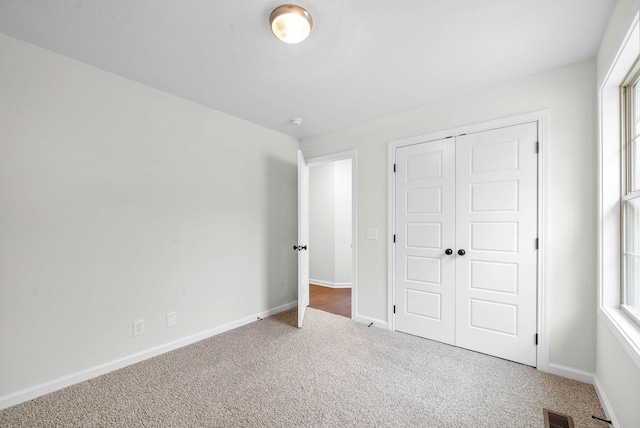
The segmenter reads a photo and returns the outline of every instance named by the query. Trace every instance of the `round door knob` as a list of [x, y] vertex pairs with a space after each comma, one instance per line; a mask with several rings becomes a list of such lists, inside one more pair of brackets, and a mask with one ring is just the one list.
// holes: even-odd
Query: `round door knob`
[[458, 255], [463, 256], [466, 254], [465, 250], [463, 249], [459, 249], [458, 251]]
[[453, 254], [453, 250], [449, 248], [445, 250], [445, 254], [448, 255], [449, 255]]

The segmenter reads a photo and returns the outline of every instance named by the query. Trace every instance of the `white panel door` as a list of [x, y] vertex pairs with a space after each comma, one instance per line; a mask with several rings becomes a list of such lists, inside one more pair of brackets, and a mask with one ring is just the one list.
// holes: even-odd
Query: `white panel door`
[[298, 253], [298, 327], [302, 327], [306, 308], [309, 304], [309, 255], [308, 251], [309, 229], [309, 168], [306, 163], [301, 151], [298, 151], [298, 243], [294, 248]]
[[525, 124], [409, 146], [396, 149], [395, 264], [395, 326], [397, 330], [534, 366], [536, 362], [537, 290], [537, 123]]
[[537, 123], [531, 123], [457, 137], [456, 145], [456, 248], [464, 250], [465, 254], [456, 256], [456, 303], [456, 345], [529, 365], [536, 366], [536, 351], [535, 336], [537, 328], [536, 304], [537, 298], [536, 240], [537, 236]]
[[455, 323], [455, 255], [446, 255], [444, 250], [453, 248], [455, 244], [455, 159], [454, 146], [451, 141], [441, 140], [396, 149], [396, 262], [396, 287], [395, 292], [396, 312], [395, 321], [397, 330], [447, 343], [454, 343]]

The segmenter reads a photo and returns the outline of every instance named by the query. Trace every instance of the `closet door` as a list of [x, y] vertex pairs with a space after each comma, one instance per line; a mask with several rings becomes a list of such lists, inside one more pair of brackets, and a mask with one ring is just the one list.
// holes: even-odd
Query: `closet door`
[[530, 123], [404, 147], [396, 149], [395, 260], [395, 326], [397, 330], [481, 352], [532, 366], [536, 365], [537, 295], [537, 123]]
[[[453, 250], [455, 243], [455, 147], [451, 139], [430, 142], [396, 149], [396, 247], [395, 264], [396, 270], [395, 301], [396, 307], [395, 324], [397, 330], [447, 343], [453, 344], [455, 339], [455, 256]], [[452, 249], [452, 256], [445, 253], [447, 248]]]
[[537, 123], [531, 123], [462, 136], [456, 138], [456, 248], [466, 253], [456, 256], [456, 345], [532, 366], [536, 365], [536, 333], [537, 271], [536, 267], [537, 209]]

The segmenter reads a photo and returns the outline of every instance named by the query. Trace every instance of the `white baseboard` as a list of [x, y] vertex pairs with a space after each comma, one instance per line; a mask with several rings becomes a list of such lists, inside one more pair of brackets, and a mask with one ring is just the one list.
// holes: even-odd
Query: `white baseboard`
[[607, 418], [613, 422], [611, 426], [616, 427], [620, 427], [620, 426], [614, 414], [609, 401], [596, 375], [592, 373], [587, 372], [551, 363], [550, 362], [548, 372], [554, 374], [567, 378], [587, 383], [592, 384], [594, 387]]
[[255, 321], [259, 318], [264, 318], [292, 308], [297, 307], [297, 301], [285, 304], [220, 326], [209, 330], [152, 348], [132, 355], [50, 381], [42, 384], [0, 397], [0, 410], [4, 409], [75, 384], [85, 381], [110, 372], [162, 354], [194, 343], [242, 326]]
[[314, 279], [309, 279], [310, 284], [311, 284], [332, 288], [352, 288], [352, 283], [337, 283], [326, 281]]
[[373, 326], [381, 328], [388, 329], [388, 323], [385, 321], [358, 315], [353, 319], [357, 322], [369, 325], [373, 323], [372, 327]]
[[594, 385], [594, 374], [584, 371], [560, 365], [552, 363], [549, 363], [548, 369], [547, 371], [552, 374], [579, 381], [590, 384]]
[[610, 403], [598, 378], [596, 374], [594, 377], [594, 386], [599, 399], [604, 411], [607, 418], [612, 421], [612, 427], [621, 427], [617, 420], [613, 411]]

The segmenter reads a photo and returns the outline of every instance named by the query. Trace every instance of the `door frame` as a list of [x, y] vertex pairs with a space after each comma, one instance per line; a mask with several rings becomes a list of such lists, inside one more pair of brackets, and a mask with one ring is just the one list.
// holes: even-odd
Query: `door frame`
[[357, 233], [358, 229], [357, 220], [357, 157], [358, 151], [355, 149], [347, 151], [310, 158], [306, 160], [307, 167], [311, 167], [347, 159], [351, 159], [351, 185], [352, 189], [351, 196], [352, 238], [352, 266], [351, 309], [351, 320], [358, 320], [357, 307]]
[[539, 243], [537, 254], [537, 320], [538, 342], [536, 358], [537, 362], [536, 367], [542, 371], [549, 372], [549, 336], [548, 332], [549, 322], [549, 297], [548, 282], [546, 276], [546, 243], [545, 214], [547, 187], [547, 178], [545, 172], [545, 167], [547, 163], [546, 144], [548, 140], [549, 130], [550, 111], [546, 109], [525, 114], [507, 117], [416, 136], [393, 141], [388, 143], [388, 235], [387, 239], [388, 269], [387, 287], [388, 291], [388, 306], [387, 315], [389, 330], [395, 330], [395, 317], [393, 311], [395, 303], [395, 249], [393, 238], [395, 233], [395, 178], [394, 174], [395, 152], [397, 148], [412, 145], [459, 136], [463, 134], [474, 133], [533, 122], [537, 123], [538, 130], [539, 150], [537, 172], [537, 183], [538, 187], [537, 200], [537, 223]]

